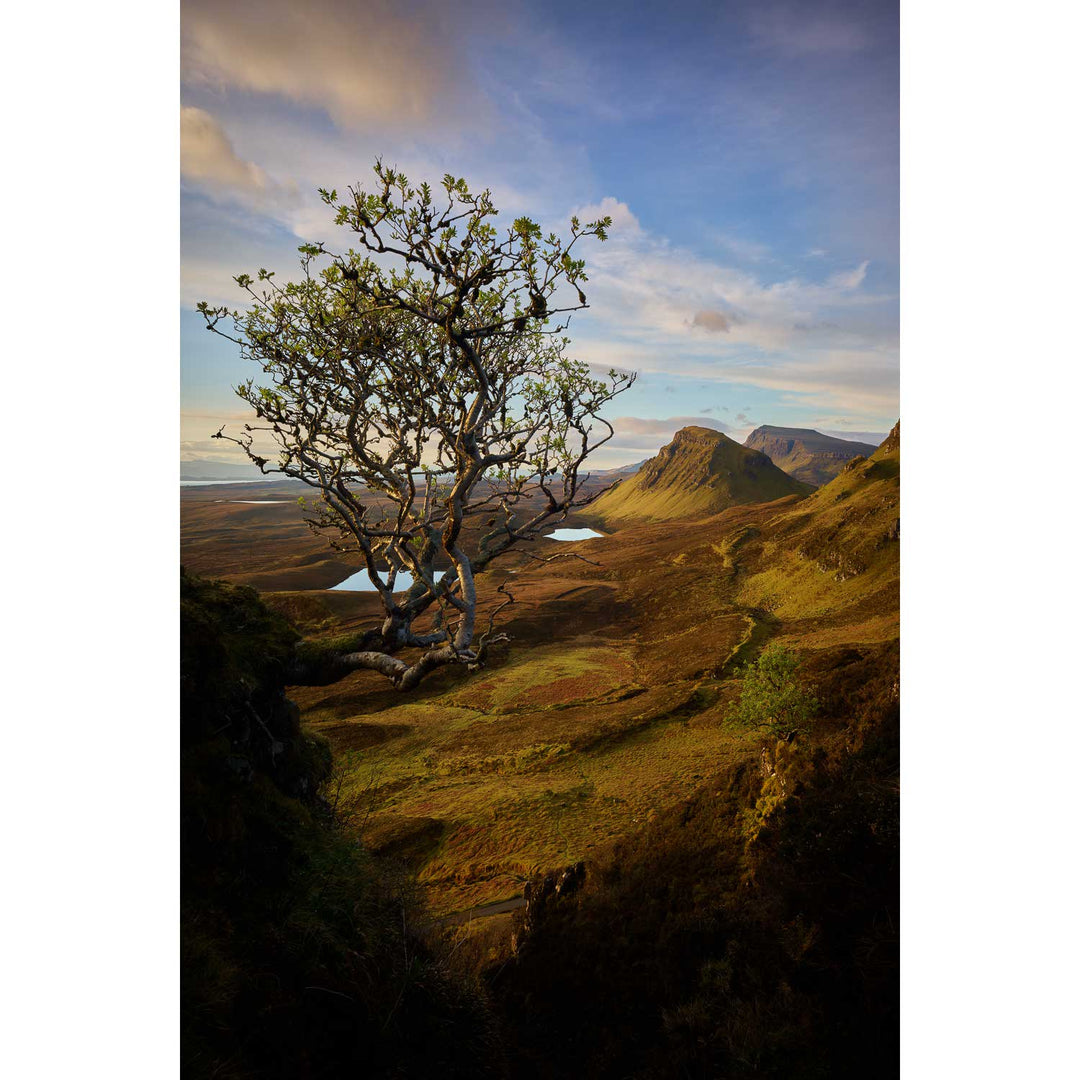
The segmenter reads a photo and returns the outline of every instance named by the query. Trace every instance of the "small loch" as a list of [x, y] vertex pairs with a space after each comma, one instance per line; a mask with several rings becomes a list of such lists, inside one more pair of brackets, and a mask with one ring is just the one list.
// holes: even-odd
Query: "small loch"
[[604, 536], [604, 534], [590, 528], [561, 528], [545, 535], [545, 538], [568, 542], [577, 541]]

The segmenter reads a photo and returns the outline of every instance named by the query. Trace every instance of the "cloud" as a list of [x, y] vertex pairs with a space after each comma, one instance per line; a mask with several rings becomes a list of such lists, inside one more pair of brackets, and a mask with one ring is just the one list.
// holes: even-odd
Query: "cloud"
[[271, 212], [280, 217], [286, 215], [298, 203], [299, 195], [294, 182], [282, 184], [273, 181], [261, 167], [239, 156], [219, 121], [203, 109], [191, 106], [181, 106], [180, 114], [181, 177], [216, 201], [237, 202], [257, 212]]
[[181, 174], [187, 178], [212, 184], [264, 192], [269, 186], [269, 181], [261, 168], [240, 158], [220, 125], [208, 112], [194, 107], [180, 107]]
[[688, 426], [699, 426], [728, 433], [732, 430], [728, 425], [709, 416], [676, 416], [664, 418], [648, 418], [633, 416], [624, 416], [610, 419], [616, 434], [603, 447], [597, 463], [602, 468], [601, 462], [640, 460], [653, 455], [664, 445], [670, 442], [678, 430]]
[[347, 0], [323, 0], [318, 4], [298, 4], [291, 0], [239, 0], [223, 5], [214, 0], [188, 0], [183, 4], [181, 63], [182, 79], [189, 84], [281, 96], [299, 104], [324, 109], [339, 126], [354, 129], [423, 130], [442, 120], [461, 127], [461, 117], [476, 117], [485, 110], [468, 77], [467, 52], [461, 46], [462, 20], [440, 5], [425, 5], [421, 11], [386, 0], [367, 0], [362, 6]]
[[817, 3], [812, 6], [805, 3], [758, 3], [748, 13], [748, 28], [751, 35], [762, 47], [788, 58], [820, 54], [829, 55], [856, 53], [866, 48], [872, 43], [872, 34], [859, 16], [858, 9], [845, 11], [834, 3]]
[[735, 437], [733, 430], [730, 426], [707, 415], [688, 415], [662, 418], [650, 418], [634, 416], [624, 416], [610, 419], [614, 429], [614, 436], [598, 451], [595, 467], [600, 468], [639, 461], [655, 455], [661, 447], [671, 442], [677, 431], [688, 426], [705, 427]]
[[731, 330], [732, 321], [730, 317], [719, 312], [703, 310], [695, 313], [691, 324], [712, 333], [722, 332], [727, 333]]
[[683, 427], [692, 426], [706, 427], [724, 432], [730, 431], [729, 425], [707, 416], [679, 416], [664, 418], [647, 418], [632, 416], [625, 416], [611, 421], [616, 430], [617, 434], [626, 436], [661, 435], [672, 434]]
[[640, 233], [641, 229], [639, 221], [627, 204], [611, 196], [604, 196], [598, 204], [587, 205], [574, 211], [574, 215], [578, 217], [583, 224], [606, 217], [612, 218], [611, 234], [624, 237]]
[[288, 260], [253, 256], [250, 250], [245, 250], [243, 258], [225, 252], [205, 254], [190, 250], [190, 245], [183, 253], [180, 270], [180, 301], [183, 306], [194, 309], [201, 300], [215, 306], [244, 307], [250, 299], [249, 295], [236, 284], [233, 277], [242, 272], [253, 273], [261, 266], [285, 265], [290, 273], [281, 277], [296, 276], [292, 271], [295, 258], [292, 252], [287, 252]]
[[[216, 439], [212, 436], [224, 426], [226, 435], [236, 437], [243, 433], [245, 423], [257, 423], [257, 418], [252, 410], [218, 410], [194, 409], [181, 411], [180, 436], [180, 454], [182, 459], [209, 458], [234, 463], [248, 462], [248, 457], [240, 447], [226, 439]], [[276, 460], [278, 447], [271, 436], [262, 431], [253, 432], [253, 449], [272, 460]]]
[[590, 269], [591, 294], [603, 295], [603, 308], [619, 326], [653, 332], [657, 340], [701, 340], [694, 331], [703, 328], [724, 333], [741, 344], [772, 348], [790, 343], [796, 335], [795, 325], [842, 321], [836, 318], [822, 319], [822, 313], [877, 304], [890, 299], [861, 292], [868, 262], [819, 282], [792, 277], [769, 281], [753, 273], [692, 253], [646, 232], [625, 204], [617, 204], [630, 228], [613, 229], [608, 243], [583, 251]]
[[202, 440], [181, 440], [180, 445], [180, 461], [205, 460], [211, 460], [229, 464], [249, 463], [249, 459], [242, 449], [224, 441], [209, 438]]
[[[854, 431], [845, 429], [840, 430], [821, 427], [818, 429], [824, 434], [851, 441], [867, 443], [877, 446], [881, 444], [887, 436], [887, 432]], [[838, 419], [836, 423], [849, 423], [843, 419]]]
[[829, 280], [830, 284], [839, 289], [846, 290], [853, 290], [859, 288], [864, 282], [869, 264], [869, 260], [864, 260], [853, 270], [832, 275]]
[[[575, 349], [580, 358], [600, 368], [611, 366], [670, 376], [679, 375], [790, 392], [806, 407], [862, 415], [867, 426], [897, 411], [898, 365], [895, 296], [866, 290], [868, 261], [813, 281], [796, 275], [771, 279], [679, 247], [639, 226], [621, 233], [614, 229], [610, 241], [582, 252], [588, 262], [590, 313], [574, 326]], [[622, 212], [626, 221], [638, 222], [627, 205]]]

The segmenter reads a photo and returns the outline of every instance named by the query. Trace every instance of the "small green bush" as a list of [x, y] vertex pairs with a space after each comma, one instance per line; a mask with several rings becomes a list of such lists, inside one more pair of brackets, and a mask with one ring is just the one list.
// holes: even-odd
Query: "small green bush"
[[783, 645], [775, 643], [765, 648], [756, 661], [745, 666], [742, 677], [741, 696], [729, 719], [750, 727], [763, 727], [776, 738], [787, 739], [804, 731], [820, 706], [817, 700], [802, 684], [797, 675], [800, 664], [798, 656]]

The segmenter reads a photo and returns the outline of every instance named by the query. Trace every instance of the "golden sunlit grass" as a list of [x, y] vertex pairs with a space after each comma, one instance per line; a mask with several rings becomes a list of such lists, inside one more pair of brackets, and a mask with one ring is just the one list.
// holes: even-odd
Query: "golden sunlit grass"
[[[760, 751], [761, 735], [724, 719], [738, 694], [740, 668], [773, 639], [805, 653], [897, 638], [898, 551], [892, 526], [898, 515], [898, 446], [848, 471], [809, 498], [735, 507], [700, 522], [629, 527], [602, 541], [588, 541], [588, 556], [603, 565], [564, 562], [529, 568], [514, 579], [515, 604], [506, 627], [514, 638], [481, 673], [442, 670], [410, 695], [400, 695], [376, 674], [359, 672], [329, 687], [297, 687], [291, 691], [310, 729], [329, 738], [341, 771], [339, 802], [370, 846], [406, 859], [439, 915], [518, 896], [529, 876], [588, 858], [634, 830], [653, 813], [688, 796], [708, 778]], [[267, 599], [302, 614], [325, 636], [356, 630], [375, 610], [370, 597], [314, 593], [306, 600], [289, 593]]]
[[340, 799], [372, 845], [407, 856], [418, 868], [437, 914], [517, 895], [529, 875], [586, 857], [592, 850], [640, 823], [653, 808], [685, 796], [711, 771], [740, 751], [748, 735], [724, 728], [716, 692], [710, 697], [691, 681], [646, 688], [636, 681], [631, 649], [584, 641], [570, 646], [515, 650], [501, 667], [417, 701], [407, 700], [374, 714], [342, 719], [338, 688], [294, 690], [310, 728], [330, 738], [345, 773]]

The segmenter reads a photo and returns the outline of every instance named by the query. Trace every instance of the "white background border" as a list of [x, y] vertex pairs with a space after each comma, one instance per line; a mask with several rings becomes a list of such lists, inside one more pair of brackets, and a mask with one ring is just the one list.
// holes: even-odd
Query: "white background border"
[[[909, 1078], [1059, 1076], [1075, 1069], [1077, 740], [1078, 352], [1077, 14], [1071, 4], [906, 0], [902, 10], [903, 872], [903, 1074]], [[178, 1070], [177, 488], [178, 394], [178, 11], [170, 5], [127, 2], [14, 8], [5, 15], [5, 298], [3, 437], [6, 444], [4, 764], [4, 981], [9, 999], [1, 1065], [6, 1076], [158, 1077]]]

